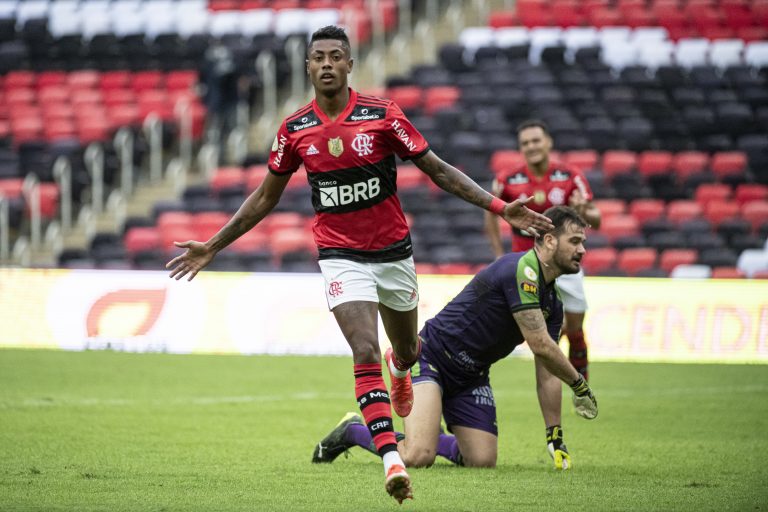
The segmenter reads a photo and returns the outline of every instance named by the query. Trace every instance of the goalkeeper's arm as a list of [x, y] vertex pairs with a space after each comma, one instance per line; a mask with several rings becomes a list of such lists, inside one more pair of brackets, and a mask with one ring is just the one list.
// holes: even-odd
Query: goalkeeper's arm
[[547, 329], [544, 317], [540, 309], [525, 309], [512, 314], [531, 350], [549, 372], [570, 386], [574, 392], [573, 401], [577, 414], [588, 419], [594, 419], [597, 415], [597, 402], [588, 384], [569, 362], [556, 343], [551, 337]]

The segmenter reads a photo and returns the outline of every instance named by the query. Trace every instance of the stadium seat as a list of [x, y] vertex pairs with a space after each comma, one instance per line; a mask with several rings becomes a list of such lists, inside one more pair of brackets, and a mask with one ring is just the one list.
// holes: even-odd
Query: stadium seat
[[741, 210], [741, 214], [744, 219], [751, 223], [753, 230], [757, 231], [762, 226], [768, 222], [768, 201], [765, 200], [761, 201], [752, 201], [744, 204]]
[[660, 268], [669, 274], [679, 265], [687, 265], [696, 263], [698, 259], [698, 252], [691, 249], [666, 249], [661, 252], [659, 264]]
[[496, 150], [491, 156], [489, 164], [490, 169], [496, 174], [511, 170], [516, 167], [525, 163], [525, 159], [519, 151], [513, 150]]
[[728, 199], [717, 199], [713, 198], [704, 205], [704, 215], [706, 219], [710, 221], [712, 225], [716, 227], [725, 220], [738, 217], [740, 208], [738, 203]]
[[582, 264], [585, 270], [589, 274], [599, 274], [604, 271], [612, 268], [616, 265], [618, 253], [614, 247], [605, 247], [603, 248], [597, 248], [588, 250], [583, 257]]
[[731, 187], [725, 184], [719, 183], [705, 183], [698, 186], [694, 194], [694, 198], [704, 209], [710, 201], [724, 201], [730, 198], [732, 193]]
[[738, 259], [736, 266], [740, 270], [748, 277], [752, 277], [756, 272], [768, 272], [768, 250], [762, 249], [750, 249], [742, 252]]
[[600, 227], [599, 232], [604, 235], [612, 242], [620, 237], [636, 235], [640, 233], [639, 228], [639, 223], [633, 216], [624, 214], [618, 214], [603, 219]]
[[743, 176], [746, 170], [747, 164], [747, 160], [746, 156], [743, 152], [733, 151], [728, 152], [718, 152], [713, 155], [710, 165], [713, 172], [720, 180], [730, 176]]
[[638, 171], [647, 179], [649, 177], [661, 174], [668, 174], [671, 169], [673, 159], [673, 155], [671, 152], [663, 151], [644, 151], [640, 153], [637, 164]]
[[742, 279], [746, 277], [745, 273], [735, 267], [724, 267], [721, 266], [712, 268], [711, 278], [718, 279]]
[[691, 264], [689, 265], [679, 265], [673, 269], [670, 275], [671, 278], [694, 279], [707, 279], [711, 276], [712, 270], [710, 266], [701, 264]]
[[620, 199], [595, 199], [593, 202], [600, 212], [602, 217], [605, 218], [626, 213], [626, 202]]
[[662, 200], [654, 199], [636, 199], [629, 204], [629, 213], [637, 219], [638, 223], [642, 226], [650, 220], [660, 219], [665, 214], [665, 205]]
[[751, 184], [739, 184], [736, 188], [734, 197], [737, 202], [742, 205], [754, 201], [764, 201], [768, 200], [768, 185], [749, 183]]
[[631, 151], [617, 150], [612, 150], [604, 152], [602, 164], [603, 171], [609, 179], [618, 174], [624, 174], [632, 172], [637, 166], [637, 154]]
[[617, 265], [618, 269], [622, 270], [630, 276], [636, 275], [639, 271], [653, 268], [657, 258], [657, 253], [655, 249], [646, 247], [647, 248], [632, 248], [623, 250], [619, 255]]
[[129, 255], [134, 255], [143, 252], [162, 249], [161, 244], [160, 232], [156, 228], [150, 227], [134, 227], [127, 231], [124, 238], [124, 242], [125, 248]]
[[684, 221], [702, 216], [703, 210], [699, 204], [692, 200], [676, 200], [669, 203], [667, 209], [667, 217], [673, 224], [679, 224]]

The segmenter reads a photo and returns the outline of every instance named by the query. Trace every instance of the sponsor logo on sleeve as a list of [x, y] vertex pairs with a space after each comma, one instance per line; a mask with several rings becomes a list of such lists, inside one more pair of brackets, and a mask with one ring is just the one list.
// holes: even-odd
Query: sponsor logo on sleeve
[[524, 273], [526, 277], [532, 281], [537, 281], [538, 277], [536, 271], [535, 273], [534, 269], [527, 265], [524, 269]]
[[287, 142], [287, 137], [281, 134], [278, 141], [277, 137], [275, 141], [278, 147], [272, 150], [278, 152], [273, 160], [273, 164], [275, 167], [279, 167], [284, 154], [285, 146]]
[[528, 177], [525, 173], [520, 172], [508, 177], [506, 181], [507, 184], [512, 185], [526, 184], [530, 181]]
[[319, 150], [313, 145], [315, 144], [311, 144], [309, 148], [307, 149], [306, 154], [308, 156], [319, 154]]
[[523, 281], [521, 284], [521, 288], [523, 292], [532, 294], [537, 295], [538, 293], [538, 289], [537, 285], [527, 281]]
[[570, 172], [557, 169], [553, 172], [550, 177], [550, 181], [559, 182], [566, 181], [570, 179]]
[[410, 140], [410, 136], [406, 130], [401, 125], [398, 120], [393, 120], [391, 125], [398, 137], [409, 150], [410, 151], [416, 151], [416, 144]]

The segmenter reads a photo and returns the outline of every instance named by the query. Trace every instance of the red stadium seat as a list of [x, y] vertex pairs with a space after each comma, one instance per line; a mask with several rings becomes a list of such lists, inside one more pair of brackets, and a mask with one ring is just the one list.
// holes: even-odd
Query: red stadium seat
[[588, 18], [589, 24], [599, 28], [610, 26], [621, 26], [625, 24], [622, 14], [617, 9], [605, 7], [607, 8], [596, 9], [590, 13]]
[[757, 271], [752, 274], [751, 278], [754, 279], [768, 279], [768, 271]]
[[731, 188], [729, 185], [718, 183], [704, 183], [698, 186], [694, 194], [695, 199], [703, 208], [709, 202], [715, 200], [726, 200], [730, 198], [731, 194]]
[[193, 225], [193, 214], [183, 211], [165, 211], [160, 214], [157, 219], [156, 224], [157, 229], [161, 231], [164, 230], [181, 227], [186, 228], [191, 228]]
[[438, 86], [436, 87], [431, 87], [426, 90], [424, 100], [424, 112], [430, 115], [437, 111], [445, 108], [454, 106], [458, 101], [460, 97], [460, 88], [453, 86]]
[[417, 86], [399, 86], [390, 88], [387, 91], [387, 97], [396, 103], [404, 110], [412, 110], [421, 108], [423, 99], [423, 92], [421, 88]]
[[711, 278], [720, 279], [743, 279], [747, 276], [739, 269], [735, 267], [726, 267], [720, 266], [712, 268]]
[[40, 105], [57, 104], [69, 103], [69, 100], [71, 92], [67, 86], [57, 85], [48, 85], [38, 90], [37, 100]]
[[596, 169], [598, 165], [599, 156], [597, 152], [593, 150], [575, 150], [566, 152], [563, 156], [564, 163], [570, 167], [574, 167], [585, 173]]
[[729, 176], [743, 176], [746, 170], [747, 164], [747, 160], [746, 155], [742, 152], [734, 151], [732, 152], [716, 152], [712, 158], [710, 166], [714, 174], [720, 179]]
[[0, 194], [9, 199], [17, 199], [22, 197], [23, 187], [23, 178], [7, 178], [5, 179], [0, 179]]
[[280, 259], [285, 253], [303, 250], [316, 253], [317, 249], [311, 236], [309, 236], [303, 227], [286, 227], [269, 233], [268, 242], [270, 249], [277, 259]]
[[36, 86], [40, 89], [50, 86], [62, 86], [66, 84], [67, 80], [67, 73], [63, 71], [43, 71], [38, 74], [36, 78]]
[[440, 264], [437, 264], [437, 273], [441, 274], [454, 275], [470, 275], [474, 272], [474, 268], [471, 264], [465, 263], [444, 263]]
[[168, 72], [165, 79], [165, 86], [169, 91], [178, 90], [189, 90], [193, 88], [198, 81], [198, 73], [193, 70], [177, 70]]
[[[194, 214], [192, 219], [191, 224], [196, 233], [199, 240], [208, 240], [226, 224], [230, 220], [230, 215], [224, 212], [213, 211], [201, 212]], [[266, 241], [266, 234], [259, 232]]]
[[614, 267], [617, 261], [618, 253], [614, 247], [605, 247], [588, 250], [583, 257], [582, 264], [586, 273], [591, 274], [599, 274], [604, 271]]
[[606, 218], [612, 216], [624, 214], [626, 211], [626, 204], [624, 200], [620, 199], [595, 199], [593, 202], [600, 212], [602, 218]]
[[635, 9], [625, 12], [623, 14], [626, 25], [632, 28], [652, 26], [658, 25], [658, 21], [654, 13], [643, 9]]
[[635, 170], [637, 166], [637, 154], [631, 151], [619, 150], [609, 150], [604, 153], [602, 165], [604, 174], [610, 178], [616, 175], [629, 173]]
[[739, 215], [740, 209], [739, 204], [734, 201], [725, 199], [721, 200], [714, 199], [704, 204], [704, 213], [706, 218], [713, 226], [717, 227], [725, 220], [737, 218]]
[[638, 169], [642, 175], [646, 177], [651, 176], [669, 173], [671, 169], [673, 158], [672, 152], [662, 151], [643, 151], [639, 156], [637, 164]]
[[90, 70], [71, 71], [67, 78], [67, 82], [71, 89], [75, 90], [86, 89], [93, 89], [99, 84], [100, 74], [98, 71]]
[[757, 41], [763, 41], [768, 39], [768, 28], [761, 26], [752, 26], [750, 27], [746, 27], [740, 28], [736, 30], [736, 38], [741, 39], [746, 43]]
[[99, 78], [99, 86], [103, 91], [107, 91], [117, 89], [124, 89], [130, 86], [131, 74], [129, 71], [119, 70], [103, 72]]
[[739, 204], [743, 205], [749, 202], [764, 200], [762, 201], [768, 200], [768, 185], [756, 184], [740, 184], [736, 186], [735, 199]]
[[306, 231], [305, 227], [308, 223], [308, 219], [298, 212], [272, 212], [262, 223], [264, 224], [270, 235], [285, 229], [301, 229]]
[[525, 159], [519, 151], [513, 150], [496, 150], [491, 156], [489, 166], [493, 173], [498, 175], [498, 174], [515, 168], [521, 165], [525, 164]]
[[[261, 231], [257, 229], [253, 229], [245, 233], [231, 244], [228, 248], [237, 253], [244, 253], [262, 251], [267, 249], [269, 244], [269, 237], [265, 232]], [[218, 230], [212, 232], [211, 236]], [[205, 231], [202, 229], [201, 233]]]
[[691, 249], [665, 249], [660, 256], [659, 267], [668, 274], [678, 265], [684, 265], [695, 264], [698, 259], [698, 251]]
[[125, 250], [130, 254], [134, 254], [138, 252], [161, 249], [160, 234], [156, 227], [131, 227], [126, 233], [124, 239]]
[[742, 217], [752, 224], [754, 230], [756, 231], [764, 224], [768, 222], [768, 201], [755, 201], [744, 204], [741, 211]]
[[138, 93], [144, 91], [160, 89], [164, 84], [164, 76], [162, 72], [158, 71], [141, 71], [133, 74], [131, 78], [130, 87]]
[[236, 187], [244, 185], [246, 176], [246, 174], [241, 167], [223, 167], [217, 169], [210, 181], [210, 185], [212, 190], [217, 193], [224, 189]]
[[426, 181], [429, 179], [419, 168], [412, 164], [403, 164], [398, 166], [397, 171], [397, 185], [398, 189], [408, 189], [426, 185]]
[[669, 203], [667, 209], [667, 216], [670, 221], [676, 224], [699, 217], [703, 214], [703, 209], [698, 203], [692, 200], [674, 200]]
[[35, 86], [36, 80], [36, 75], [33, 71], [16, 70], [14, 71], [10, 71], [5, 77], [3, 84], [6, 90], [9, 90], [19, 88], [31, 88]]
[[607, 217], [602, 220], [599, 232], [606, 236], [611, 243], [617, 238], [636, 235], [639, 233], [639, 223], [633, 216], [629, 215], [620, 214]]
[[650, 269], [654, 267], [657, 257], [657, 253], [655, 249], [651, 248], [631, 248], [622, 250], [619, 255], [617, 267], [632, 277], [641, 271]]
[[417, 275], [432, 274], [438, 274], [437, 264], [416, 262], [415, 265]]
[[495, 11], [490, 13], [488, 21], [488, 26], [495, 28], [508, 27], [520, 24], [520, 20], [515, 11]]
[[159, 229], [160, 245], [159, 249], [165, 252], [171, 252], [179, 249], [175, 247], [174, 242], [182, 242], [197, 239], [197, 233], [193, 226], [169, 226], [164, 229]]
[[261, 184], [268, 173], [268, 168], [266, 164], [261, 164], [252, 166], [246, 169], [246, 190], [249, 192], [254, 190]]
[[697, 174], [706, 171], [709, 167], [709, 155], [701, 151], [682, 151], [676, 154], [672, 160], [672, 169], [679, 177], [684, 179], [692, 174]]
[[651, 220], [655, 220], [661, 218], [665, 212], [665, 205], [662, 200], [654, 199], [636, 199], [631, 202], [629, 206], [629, 213], [642, 225]]
[[518, 5], [516, 13], [522, 25], [530, 28], [542, 26], [551, 26], [554, 22], [551, 9], [536, 7], [522, 8]]

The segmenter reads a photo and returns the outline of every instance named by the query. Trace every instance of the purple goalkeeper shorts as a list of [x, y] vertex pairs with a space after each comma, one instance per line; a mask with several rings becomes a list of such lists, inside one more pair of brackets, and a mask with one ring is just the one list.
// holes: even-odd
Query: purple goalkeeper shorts
[[442, 413], [450, 432], [454, 426], [460, 426], [478, 429], [498, 436], [496, 409], [495, 402], [487, 370], [476, 372], [468, 372], [455, 364], [452, 360], [443, 354], [444, 349], [434, 342], [424, 338], [422, 333], [422, 351], [418, 361], [411, 369], [413, 385], [425, 382], [434, 382], [440, 386], [442, 394]]

